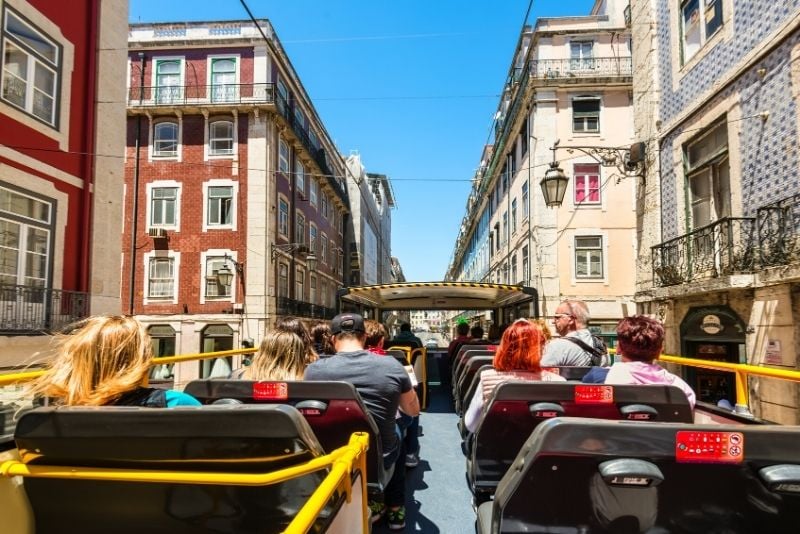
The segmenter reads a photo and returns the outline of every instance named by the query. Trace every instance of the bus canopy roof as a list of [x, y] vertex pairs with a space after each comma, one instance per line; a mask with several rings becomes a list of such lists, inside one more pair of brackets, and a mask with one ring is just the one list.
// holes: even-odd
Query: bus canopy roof
[[340, 289], [338, 294], [342, 301], [372, 308], [378, 308], [382, 310], [481, 310], [507, 307], [535, 299], [537, 294], [536, 289], [531, 287], [500, 284], [472, 282], [409, 282], [367, 286], [355, 286]]

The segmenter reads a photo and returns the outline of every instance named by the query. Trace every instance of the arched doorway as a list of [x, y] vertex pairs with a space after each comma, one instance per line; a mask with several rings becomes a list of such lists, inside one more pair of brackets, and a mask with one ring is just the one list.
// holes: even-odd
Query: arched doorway
[[[691, 307], [680, 325], [682, 355], [694, 358], [733, 363], [746, 363], [745, 349], [746, 325], [732, 309], [726, 305]], [[724, 398], [735, 405], [735, 379], [732, 373], [726, 372], [691, 368], [686, 371], [687, 382], [695, 389], [698, 400], [715, 404]]]

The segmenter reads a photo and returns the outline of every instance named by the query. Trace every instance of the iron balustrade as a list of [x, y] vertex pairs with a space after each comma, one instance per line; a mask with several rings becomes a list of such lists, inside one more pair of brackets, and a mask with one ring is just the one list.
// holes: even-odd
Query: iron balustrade
[[26, 335], [56, 331], [71, 323], [88, 316], [89, 312], [89, 294], [85, 292], [69, 291], [32, 286], [0, 284], [0, 333], [15, 335]]
[[158, 86], [130, 87], [128, 93], [128, 106], [148, 107], [167, 106], [210, 105], [252, 104], [257, 103], [274, 103], [275, 99], [274, 83], [255, 83], [253, 84], [227, 84]]
[[734, 218], [727, 217], [697, 229], [689, 233], [652, 247], [653, 280], [655, 285], [664, 287], [732, 274], [753, 272], [756, 266], [757, 252], [753, 246], [756, 235], [756, 219], [751, 217]]
[[336, 310], [324, 306], [285, 297], [277, 297], [277, 313], [280, 315], [291, 315], [301, 317], [323, 319], [332, 319], [336, 314]]
[[560, 59], [531, 60], [530, 77], [545, 80], [569, 80], [593, 78], [632, 78], [632, 61], [630, 56], [622, 57], [599, 57]]
[[759, 259], [763, 267], [768, 267], [787, 264], [800, 260], [800, 194], [795, 194], [768, 205], [762, 206], [757, 210]]

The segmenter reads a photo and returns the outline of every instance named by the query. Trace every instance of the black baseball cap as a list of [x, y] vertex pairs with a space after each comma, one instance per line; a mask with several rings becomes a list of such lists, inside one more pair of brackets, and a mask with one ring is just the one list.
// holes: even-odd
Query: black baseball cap
[[365, 331], [364, 319], [361, 315], [353, 313], [344, 313], [336, 316], [332, 319], [331, 326], [331, 333], [334, 335], [344, 332], [359, 332], [364, 333]]

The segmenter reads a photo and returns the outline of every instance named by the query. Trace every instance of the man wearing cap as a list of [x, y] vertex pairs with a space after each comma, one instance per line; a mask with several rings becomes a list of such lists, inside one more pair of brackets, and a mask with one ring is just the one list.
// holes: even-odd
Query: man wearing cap
[[[376, 355], [364, 350], [366, 333], [363, 317], [354, 313], [344, 313], [332, 318], [331, 327], [336, 355], [313, 362], [306, 368], [304, 380], [345, 381], [354, 384], [380, 431], [385, 467], [395, 466], [394, 473], [385, 489], [385, 504], [388, 509], [389, 528], [393, 530], [403, 529], [405, 525], [405, 457], [402, 450], [402, 442], [395, 418], [398, 408], [411, 417], [418, 415], [420, 410], [418, 398], [407, 373], [401, 364], [395, 359]], [[373, 508], [373, 519], [380, 518], [382, 510]]]

